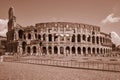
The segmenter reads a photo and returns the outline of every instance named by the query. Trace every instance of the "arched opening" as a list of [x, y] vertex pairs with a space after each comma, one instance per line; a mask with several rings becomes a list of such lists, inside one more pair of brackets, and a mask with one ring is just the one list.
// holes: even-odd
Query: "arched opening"
[[36, 50], [36, 46], [33, 46], [33, 53], [34, 53], [38, 52]]
[[87, 48], [83, 47], [83, 52], [84, 56], [86, 53], [86, 49]]
[[50, 46], [49, 45], [48, 50], [49, 54], [52, 54], [52, 47]]
[[83, 35], [83, 40], [86, 41], [86, 37], [87, 36]]
[[101, 47], [100, 52], [102, 55], [102, 49]]
[[56, 45], [54, 48], [54, 54], [57, 54], [58, 53], [58, 49]]
[[26, 42], [22, 42], [22, 43], [23, 55], [25, 52]]
[[95, 41], [95, 36], [93, 36], [92, 38], [92, 42], [94, 45]]
[[88, 47], [88, 54], [91, 54], [91, 49], [92, 48]]
[[60, 54], [64, 54], [64, 48], [62, 47], [60, 47]]
[[35, 34], [35, 39], [37, 39], [37, 34]]
[[46, 47], [43, 47], [43, 55], [47, 54], [47, 52]]
[[72, 42], [75, 42], [75, 35], [73, 34], [72, 38]]
[[99, 48], [97, 48], [97, 54], [99, 54]]
[[92, 48], [92, 51], [94, 55], [95, 53], [95, 48]]
[[104, 54], [105, 52], [105, 47], [104, 49]]
[[106, 52], [107, 54], [107, 50], [106, 48]]
[[43, 34], [43, 41], [46, 41], [46, 34]]
[[96, 40], [97, 44], [99, 44], [99, 37], [97, 35]]
[[79, 47], [77, 48], [78, 54], [81, 54], [81, 48]]
[[90, 34], [87, 39], [88, 42], [92, 41], [91, 40]]
[[81, 42], [81, 37], [79, 33], [77, 36], [77, 42]]
[[75, 54], [75, 47], [72, 47], [72, 54]]
[[18, 33], [20, 39], [22, 39], [23, 31], [21, 30], [19, 30]]
[[26, 39], [26, 35], [24, 33], [24, 39]]
[[41, 39], [41, 35], [39, 33], [38, 38], [40, 41]]
[[31, 51], [30, 47], [27, 47], [27, 52], [29, 55]]
[[57, 41], [58, 39], [58, 37], [55, 33], [54, 35], [54, 41]]
[[52, 41], [52, 34], [49, 34], [48, 37], [49, 39], [47, 40]]
[[31, 39], [31, 34], [29, 32], [28, 37], [28, 39]]
[[68, 45], [66, 48], [66, 53], [69, 54], [70, 54], [70, 47]]

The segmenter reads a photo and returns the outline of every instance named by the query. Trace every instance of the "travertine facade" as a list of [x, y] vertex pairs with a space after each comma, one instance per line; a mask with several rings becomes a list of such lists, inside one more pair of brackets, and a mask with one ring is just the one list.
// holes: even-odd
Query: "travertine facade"
[[111, 53], [112, 49], [112, 47], [111, 36], [108, 34], [100, 32], [100, 27], [92, 25], [78, 23], [62, 22], [53, 22], [43, 23], [39, 23], [34, 26], [31, 26], [23, 27], [17, 24], [16, 23], [16, 18], [14, 15], [13, 8], [10, 8], [9, 11], [9, 15], [8, 30], [7, 35], [8, 49], [7, 47], [8, 52], [21, 54], [22, 55], [66, 55], [64, 56], [73, 55], [98, 55], [107, 54]]

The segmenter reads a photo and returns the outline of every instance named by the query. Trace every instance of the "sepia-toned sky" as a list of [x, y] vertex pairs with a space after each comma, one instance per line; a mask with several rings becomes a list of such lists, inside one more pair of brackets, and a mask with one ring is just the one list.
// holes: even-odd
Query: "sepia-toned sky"
[[120, 0], [0, 0], [0, 19], [6, 20], [8, 17], [8, 10], [10, 6], [13, 6], [15, 11], [15, 15], [17, 18], [17, 23], [18, 23], [23, 26], [32, 25], [37, 24], [35, 23], [46, 22], [56, 22], [60, 21], [65, 22], [74, 22], [90, 24], [99, 26], [101, 27], [101, 31], [104, 32], [108, 33], [111, 32], [116, 32], [120, 37]]

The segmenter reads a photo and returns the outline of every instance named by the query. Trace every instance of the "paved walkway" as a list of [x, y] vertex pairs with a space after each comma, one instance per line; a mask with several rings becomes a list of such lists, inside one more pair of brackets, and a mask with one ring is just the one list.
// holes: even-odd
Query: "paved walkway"
[[120, 73], [114, 72], [109, 72], [99, 71], [87, 70], [77, 69], [63, 68], [57, 67], [47, 66], [37, 65], [27, 64], [15, 63], [4, 62], [0, 63], [0, 80], [120, 80]]

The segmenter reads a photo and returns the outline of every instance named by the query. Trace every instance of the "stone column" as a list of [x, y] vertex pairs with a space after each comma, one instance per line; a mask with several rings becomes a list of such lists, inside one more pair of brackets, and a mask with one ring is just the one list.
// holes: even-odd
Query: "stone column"
[[75, 43], [77, 43], [77, 34], [75, 34]]
[[54, 34], [52, 34], [52, 42], [54, 42]]
[[77, 47], [75, 47], [75, 54], [78, 55]]
[[83, 48], [81, 46], [81, 55], [83, 55]]
[[66, 53], [65, 46], [63, 46], [64, 51], [63, 52], [66, 57]]
[[32, 45], [30, 48], [30, 54], [33, 55]]
[[52, 46], [52, 53], [54, 56], [54, 46], [52, 44], [51, 48]]
[[58, 45], [57, 49], [58, 47], [58, 55], [60, 55], [60, 47]]

